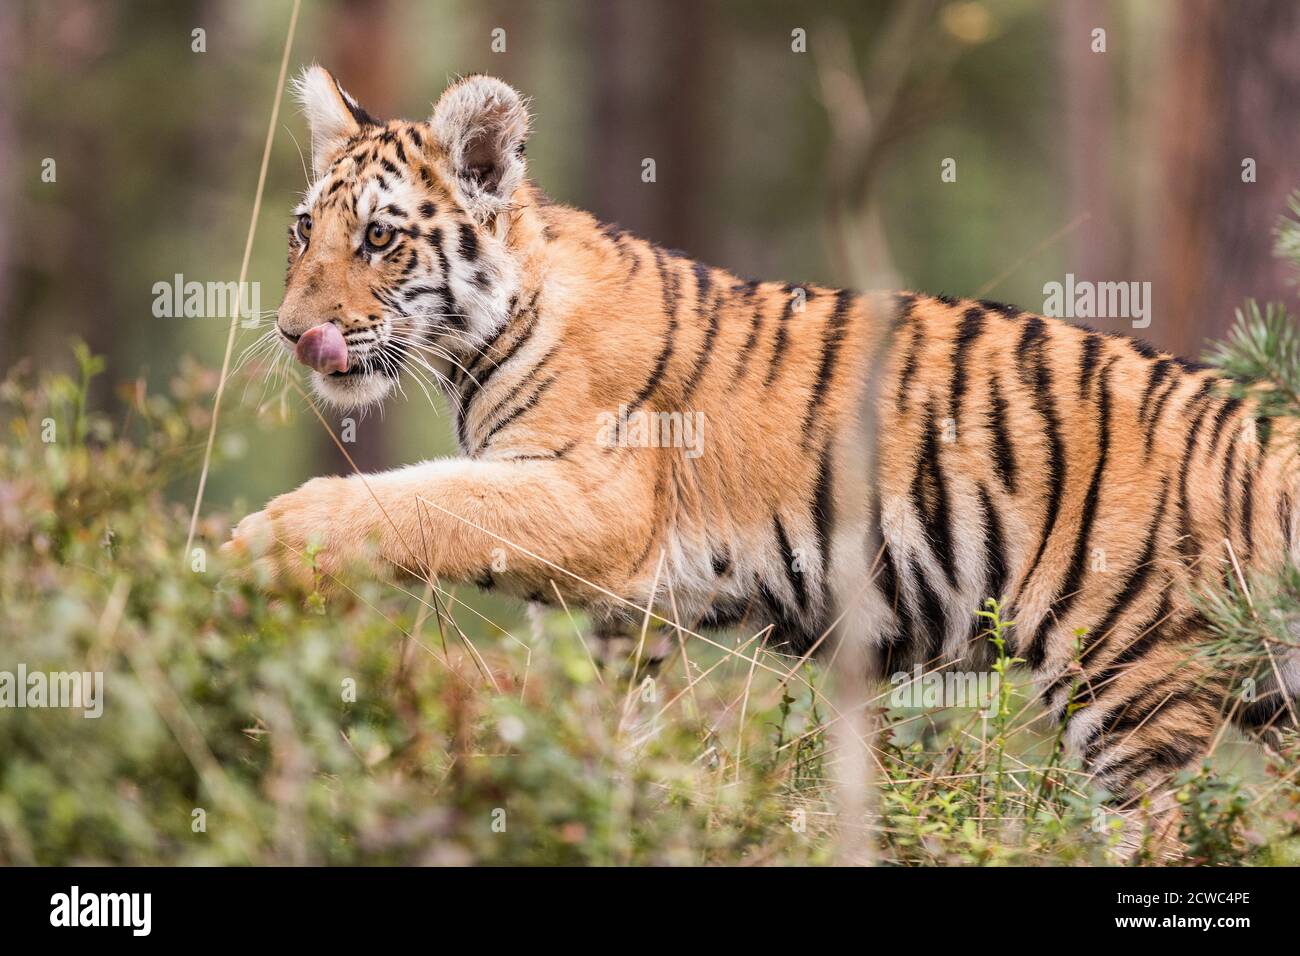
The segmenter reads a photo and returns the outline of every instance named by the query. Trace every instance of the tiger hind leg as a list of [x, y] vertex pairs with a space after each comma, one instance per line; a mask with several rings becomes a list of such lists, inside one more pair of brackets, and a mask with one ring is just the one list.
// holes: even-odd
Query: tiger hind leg
[[1118, 851], [1121, 858], [1131, 859], [1140, 854], [1153, 859], [1170, 859], [1179, 855], [1178, 835], [1181, 819], [1174, 781], [1180, 772], [1195, 767], [1210, 752], [1221, 733], [1228, 709], [1225, 705], [1225, 686], [1196, 660], [1193, 639], [1185, 639], [1148, 652], [1143, 658], [1116, 667], [1114, 662], [1089, 676], [1095, 681], [1078, 716], [1083, 717], [1080, 740], [1076, 739], [1086, 769], [1109, 795], [1108, 806], [1125, 821]]

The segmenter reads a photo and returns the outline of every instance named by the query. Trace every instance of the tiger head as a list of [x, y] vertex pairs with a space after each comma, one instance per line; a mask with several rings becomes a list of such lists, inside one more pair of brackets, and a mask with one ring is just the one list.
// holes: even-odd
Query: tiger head
[[313, 65], [296, 80], [295, 89], [310, 126], [313, 181], [296, 209], [291, 229], [285, 295], [277, 317], [278, 336], [300, 361], [312, 368], [313, 388], [324, 401], [345, 409], [379, 402], [394, 388], [403, 369], [425, 378], [441, 378], [458, 356], [471, 352], [507, 322], [521, 283], [520, 259], [509, 233], [511, 215], [526, 194], [524, 147], [529, 128], [529, 116], [519, 93], [498, 79], [478, 75], [462, 78], [442, 93], [428, 122], [380, 121], [368, 114], [325, 69]]

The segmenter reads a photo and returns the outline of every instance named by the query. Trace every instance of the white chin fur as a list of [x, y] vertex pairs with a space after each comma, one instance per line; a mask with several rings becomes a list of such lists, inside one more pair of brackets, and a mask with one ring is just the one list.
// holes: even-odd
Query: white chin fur
[[376, 404], [383, 400], [393, 389], [395, 382], [391, 377], [380, 373], [371, 373], [361, 377], [338, 379], [316, 372], [311, 372], [311, 379], [314, 391], [330, 406], [340, 409], [357, 409]]

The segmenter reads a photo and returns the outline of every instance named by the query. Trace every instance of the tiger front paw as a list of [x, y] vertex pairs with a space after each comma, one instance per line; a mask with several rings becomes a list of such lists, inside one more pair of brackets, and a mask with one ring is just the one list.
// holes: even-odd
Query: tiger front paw
[[350, 566], [368, 561], [370, 529], [365, 507], [356, 499], [357, 491], [351, 479], [336, 477], [314, 478], [295, 490], [272, 499], [264, 509], [242, 518], [220, 553], [235, 566], [237, 576], [270, 591], [310, 592], [331, 589]]

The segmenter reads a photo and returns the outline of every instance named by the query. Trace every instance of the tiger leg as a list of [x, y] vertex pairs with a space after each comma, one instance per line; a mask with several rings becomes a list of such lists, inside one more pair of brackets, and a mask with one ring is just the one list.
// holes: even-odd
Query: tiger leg
[[1244, 731], [1260, 739], [1267, 744], [1276, 746], [1286, 732], [1295, 730], [1300, 707], [1297, 701], [1297, 692], [1300, 688], [1300, 655], [1294, 648], [1276, 652], [1271, 659], [1258, 665], [1255, 673], [1242, 681], [1241, 695], [1233, 710], [1234, 722]]
[[319, 585], [320, 571], [331, 581], [356, 566], [373, 575], [396, 570], [494, 586], [533, 599], [544, 600], [558, 588], [568, 600], [582, 603], [636, 596], [630, 563], [613, 560], [617, 555], [635, 554], [651, 533], [650, 517], [625, 504], [644, 495], [642, 471], [631, 467], [616, 474], [596, 475], [569, 462], [445, 459], [371, 475], [312, 479], [294, 492], [280, 496], [239, 524], [225, 550], [255, 560], [255, 568], [283, 587], [306, 589]]
[[1108, 659], [1085, 668], [1084, 707], [1076, 714], [1071, 731], [1086, 768], [1109, 795], [1108, 806], [1124, 818], [1120, 853], [1131, 855], [1143, 846], [1155, 857], [1175, 854], [1180, 817], [1173, 781], [1181, 771], [1195, 766], [1209, 752], [1224, 723], [1226, 687], [1197, 657], [1197, 645], [1204, 635], [1182, 628], [1175, 639], [1142, 645], [1143, 654], [1132, 654], [1136, 639]]

